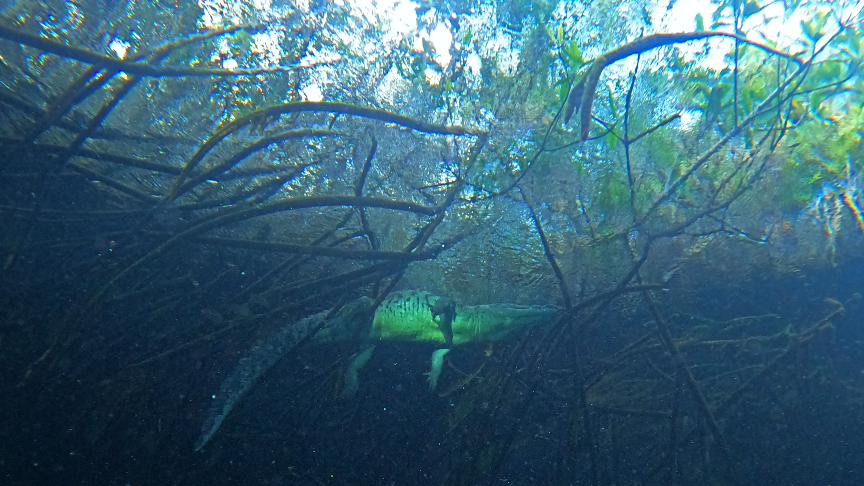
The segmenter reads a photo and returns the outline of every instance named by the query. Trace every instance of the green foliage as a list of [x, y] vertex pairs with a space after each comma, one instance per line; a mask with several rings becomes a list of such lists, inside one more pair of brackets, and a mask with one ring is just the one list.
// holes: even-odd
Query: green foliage
[[578, 71], [585, 63], [583, 59], [581, 51], [575, 41], [571, 39], [562, 49], [562, 54], [572, 72]]
[[825, 35], [823, 31], [826, 25], [828, 18], [829, 11], [817, 11], [815, 18], [808, 21], [801, 21], [800, 24], [802, 31], [806, 37], [810, 42], [815, 43]]

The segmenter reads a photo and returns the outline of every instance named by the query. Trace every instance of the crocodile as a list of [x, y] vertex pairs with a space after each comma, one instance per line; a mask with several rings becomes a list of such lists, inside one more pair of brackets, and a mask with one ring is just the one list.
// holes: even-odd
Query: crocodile
[[[359, 372], [371, 357], [376, 345], [384, 341], [402, 341], [434, 343], [440, 347], [432, 354], [430, 371], [426, 373], [430, 389], [435, 390], [442, 369], [444, 357], [451, 347], [473, 342], [489, 342], [501, 340], [513, 331], [530, 327], [551, 320], [558, 311], [554, 306], [539, 306], [500, 304], [478, 305], [460, 305], [449, 298], [422, 291], [411, 290], [392, 293], [372, 313], [373, 299], [364, 296], [347, 303], [337, 312], [322, 311], [284, 326], [276, 333], [253, 347], [223, 382], [219, 393], [213, 396], [211, 411], [195, 446], [196, 451], [201, 450], [210, 440], [230, 412], [242, 399], [262, 374], [271, 368], [283, 355], [300, 343], [310, 340], [314, 343], [336, 342], [354, 338], [359, 333], [365, 334], [359, 351], [353, 355], [344, 373], [341, 396], [347, 400], [357, 393]], [[367, 321], [371, 314], [372, 322]]]

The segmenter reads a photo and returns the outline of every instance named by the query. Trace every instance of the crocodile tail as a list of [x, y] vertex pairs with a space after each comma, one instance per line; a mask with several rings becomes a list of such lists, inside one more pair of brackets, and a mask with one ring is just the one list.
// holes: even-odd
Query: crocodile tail
[[219, 393], [214, 395], [210, 413], [207, 420], [202, 428], [202, 433], [194, 446], [197, 452], [206, 445], [219, 428], [224, 420], [231, 411], [242, 399], [262, 375], [274, 365], [291, 347], [307, 337], [310, 333], [319, 327], [321, 320], [325, 318], [329, 311], [322, 311], [284, 327], [273, 336], [259, 342], [253, 347], [251, 352], [242, 358], [221, 385]]
[[207, 419], [202, 428], [201, 434], [195, 444], [195, 450], [199, 451], [206, 445], [232, 410], [245, 396], [261, 376], [289, 351], [310, 337], [314, 333], [328, 333], [328, 339], [349, 338], [360, 320], [366, 314], [371, 313], [372, 299], [364, 296], [345, 305], [322, 326], [322, 321], [329, 314], [326, 310], [301, 319], [283, 327], [275, 334], [257, 343], [247, 355], [242, 358], [221, 385], [219, 393], [213, 396], [213, 402]]

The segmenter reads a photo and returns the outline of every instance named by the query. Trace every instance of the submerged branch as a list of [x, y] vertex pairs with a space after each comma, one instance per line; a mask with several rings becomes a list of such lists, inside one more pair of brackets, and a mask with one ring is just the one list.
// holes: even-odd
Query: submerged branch
[[563, 273], [555, 257], [552, 253], [548, 240], [536, 213], [533, 206], [533, 201], [530, 195], [520, 188], [520, 192], [522, 195], [539, 237], [546, 257], [559, 283], [560, 288], [565, 305], [565, 308], [569, 310], [572, 306], [572, 300], [570, 294], [569, 286]]
[[88, 50], [75, 47], [36, 35], [16, 30], [0, 24], [0, 38], [15, 42], [63, 57], [129, 74], [147, 77], [211, 77], [234, 76], [253, 76], [261, 74], [281, 72], [292, 72], [301, 66], [278, 67], [253, 69], [202, 69], [175, 67], [155, 67], [145, 62], [130, 62], [98, 54]]
[[563, 122], [567, 123], [573, 115], [582, 112], [580, 123], [580, 137], [583, 142], [589, 138], [592, 105], [600, 75], [607, 66], [631, 56], [640, 54], [659, 47], [714, 37], [724, 37], [731, 38], [758, 48], [775, 55], [789, 59], [800, 65], [803, 63], [793, 55], [780, 51], [769, 46], [752, 41], [746, 38], [735, 34], [717, 31], [704, 31], [700, 32], [674, 33], [664, 33], [645, 36], [603, 54], [596, 58], [587, 72], [571, 91], [566, 102]]
[[264, 127], [282, 115], [291, 113], [312, 112], [324, 112], [338, 114], [347, 114], [394, 124], [420, 132], [447, 135], [482, 135], [482, 131], [476, 129], [453, 126], [436, 125], [416, 120], [406, 116], [383, 110], [365, 107], [339, 102], [325, 102], [291, 102], [259, 110], [235, 120], [216, 131], [196, 152], [186, 164], [170, 192], [164, 197], [164, 203], [172, 202], [176, 198], [189, 175], [206, 155], [227, 136], [247, 126], [258, 127]]
[[109, 281], [91, 298], [88, 307], [92, 306], [101, 301], [107, 291], [114, 285], [137, 268], [167, 252], [189, 238], [202, 234], [218, 227], [264, 215], [297, 209], [323, 207], [345, 206], [358, 207], [374, 207], [411, 212], [430, 216], [436, 214], [436, 209], [423, 206], [412, 202], [398, 201], [384, 199], [349, 196], [312, 196], [288, 199], [260, 205], [246, 209], [238, 209], [216, 214], [172, 237], [150, 252], [128, 266]]
[[[178, 197], [192, 189], [199, 184], [209, 179], [213, 179], [222, 174], [229, 171], [242, 161], [258, 151], [263, 150], [273, 144], [287, 141], [295, 138], [310, 137], [341, 136], [342, 133], [330, 130], [312, 129], [297, 129], [266, 136], [246, 146], [223, 162], [209, 169], [202, 173], [188, 179], [184, 183], [177, 191], [174, 198]], [[182, 171], [178, 169], [177, 173], [181, 175]]]
[[248, 240], [233, 238], [207, 237], [199, 237], [192, 240], [197, 243], [212, 244], [230, 247], [264, 251], [300, 254], [355, 260], [384, 260], [409, 262], [434, 258], [437, 251], [428, 250], [421, 252], [413, 252], [409, 253], [403, 252], [379, 251], [344, 249], [316, 246], [299, 245], [286, 243]]

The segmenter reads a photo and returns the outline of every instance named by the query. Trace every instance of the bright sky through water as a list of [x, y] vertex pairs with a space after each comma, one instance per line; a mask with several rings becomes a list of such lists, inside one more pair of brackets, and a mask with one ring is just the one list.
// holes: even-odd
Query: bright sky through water
[[[332, 0], [334, 4], [349, 7], [352, 16], [381, 29], [380, 46], [363, 45], [360, 36], [345, 32], [339, 38], [359, 51], [377, 48], [393, 49], [404, 38], [415, 52], [424, 52], [424, 43], [432, 47], [432, 59], [439, 65], [439, 69], [427, 68], [426, 76], [429, 83], [436, 84], [440, 81], [440, 72], [445, 70], [452, 59], [450, 51], [456, 41], [455, 22], [436, 14], [429, 4], [419, 4], [409, 0]], [[480, 9], [460, 18], [460, 26], [470, 25], [477, 35], [481, 30], [489, 34], [483, 40], [483, 49], [497, 53], [498, 70], [514, 72], [518, 64], [518, 35], [504, 30], [489, 4], [481, 4]], [[801, 37], [800, 22], [810, 15], [803, 7], [794, 16], [784, 19], [783, 2], [775, 2], [749, 18], [742, 29], [749, 37], [758, 42], [764, 37], [777, 42], [780, 48], [787, 48]], [[697, 13], [702, 15], [706, 29], [710, 28], [712, 14], [715, 8], [709, 0], [679, 0], [669, 9], [669, 0], [659, 0], [651, 10], [651, 17], [657, 32], [686, 32], [695, 30]], [[198, 0], [204, 12], [201, 21], [203, 27], [240, 23], [242, 13], [241, 2], [234, 0]], [[255, 35], [254, 51], [265, 65], [277, 64], [281, 56], [280, 40], [275, 33], [260, 33]], [[730, 39], [712, 39], [710, 53], [702, 62], [709, 67], [719, 69], [725, 65], [724, 56], [732, 44]], [[304, 87], [302, 93], [306, 99], [315, 101], [323, 99], [322, 86], [327, 83], [326, 67], [322, 77]], [[273, 9], [271, 0], [253, 0], [250, 5], [266, 18], [278, 18], [281, 14]], [[704, 42], [695, 42], [678, 46], [684, 56], [693, 55], [704, 50]], [[317, 53], [317, 58], [304, 61], [323, 64], [338, 60], [339, 53]], [[479, 72], [481, 59], [476, 54], [467, 58], [469, 70]], [[309, 5], [308, 0], [294, 0], [293, 8], [308, 13]], [[230, 69], [237, 68], [237, 63], [232, 59], [223, 59], [223, 67]], [[422, 16], [427, 26], [418, 31], [418, 16]], [[226, 43], [222, 51], [230, 52]], [[731, 30], [726, 26], [720, 30]]]
[[[413, 32], [417, 27], [415, 10], [419, 5], [409, 0], [348, 0], [355, 15], [359, 14], [374, 22], [375, 17], [387, 19], [390, 30], [389, 35], [404, 35]], [[748, 32], [764, 34], [767, 38], [778, 41], [781, 46], [795, 41], [802, 34], [798, 23], [805, 17], [803, 10], [799, 11], [797, 17], [784, 20], [782, 4], [778, 2], [771, 5], [751, 17], [744, 29]], [[673, 8], [665, 12], [669, 2], [660, 0], [652, 11], [653, 18], [660, 20], [660, 30], [671, 32], [682, 32], [695, 30], [695, 19], [698, 13], [705, 19], [705, 24], [709, 26], [714, 7], [709, 0], [688, 0], [675, 2]], [[454, 34], [446, 23], [438, 23], [432, 31], [424, 30], [415, 38], [415, 49], [422, 50], [422, 46], [416, 45], [420, 39], [425, 39], [435, 46], [436, 60], [442, 67], [446, 67], [451, 58], [449, 50], [454, 40]]]

